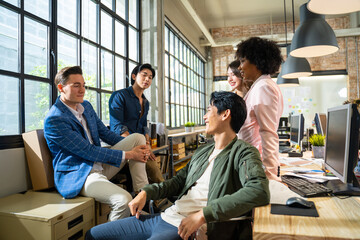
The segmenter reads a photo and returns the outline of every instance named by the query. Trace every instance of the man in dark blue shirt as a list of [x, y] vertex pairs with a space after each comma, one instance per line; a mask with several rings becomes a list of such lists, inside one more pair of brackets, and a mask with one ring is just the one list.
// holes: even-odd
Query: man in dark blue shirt
[[[131, 74], [131, 86], [127, 88], [113, 92], [109, 100], [110, 118], [110, 130], [124, 137], [134, 133], [139, 133], [145, 136], [147, 144], [150, 145], [149, 130], [147, 126], [147, 116], [149, 109], [149, 102], [143, 93], [145, 90], [151, 86], [152, 80], [155, 76], [155, 71], [150, 64], [141, 64], [134, 68]], [[161, 182], [164, 180], [159, 169], [154, 161], [155, 157], [153, 153], [151, 153], [149, 159], [153, 161], [147, 161], [147, 172], [148, 176], [152, 182]]]

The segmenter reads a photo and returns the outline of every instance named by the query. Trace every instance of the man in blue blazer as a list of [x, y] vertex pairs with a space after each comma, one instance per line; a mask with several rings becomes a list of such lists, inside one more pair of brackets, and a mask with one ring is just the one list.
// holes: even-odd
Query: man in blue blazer
[[[53, 157], [54, 177], [55, 185], [60, 194], [65, 198], [72, 198], [81, 195], [95, 198], [97, 201], [111, 205], [112, 210], [109, 216], [109, 221], [130, 216], [128, 204], [132, 199], [131, 195], [125, 190], [109, 181], [124, 165], [128, 162], [133, 183], [134, 191], [138, 191], [148, 183], [145, 167], [150, 152], [144, 136], [140, 134], [133, 134], [124, 138], [110, 131], [98, 117], [90, 103], [84, 100], [85, 84], [80, 66], [62, 68], [55, 77], [55, 83], [61, 94], [49, 111], [45, 119], [44, 130], [44, 135]], [[112, 146], [111, 148], [101, 148], [99, 139]]]

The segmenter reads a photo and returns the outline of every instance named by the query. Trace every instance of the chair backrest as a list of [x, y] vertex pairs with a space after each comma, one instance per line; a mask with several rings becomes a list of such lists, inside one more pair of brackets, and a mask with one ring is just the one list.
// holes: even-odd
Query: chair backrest
[[32, 185], [34, 190], [41, 190], [50, 188], [54, 187], [54, 173], [52, 163], [52, 157], [46, 142], [42, 128], [34, 131], [27, 132], [22, 134], [27, 162], [28, 164]]

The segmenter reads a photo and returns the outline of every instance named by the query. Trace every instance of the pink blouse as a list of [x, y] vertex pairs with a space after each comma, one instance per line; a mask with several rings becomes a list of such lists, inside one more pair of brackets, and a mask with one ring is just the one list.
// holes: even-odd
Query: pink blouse
[[283, 98], [280, 90], [276, 83], [271, 79], [270, 75], [262, 75], [255, 81], [245, 96], [244, 99], [246, 103], [247, 111], [247, 117], [244, 124], [238, 134], [238, 138], [250, 143], [258, 149], [261, 155], [266, 174], [269, 179], [280, 180], [277, 176], [279, 165], [280, 167], [279, 158], [279, 140], [277, 132], [279, 121], [283, 111]]

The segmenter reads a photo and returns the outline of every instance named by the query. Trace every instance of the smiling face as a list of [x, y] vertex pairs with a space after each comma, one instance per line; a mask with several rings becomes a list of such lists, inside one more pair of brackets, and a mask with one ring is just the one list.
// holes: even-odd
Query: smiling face
[[204, 116], [203, 118], [205, 122], [206, 126], [205, 132], [208, 134], [213, 135], [218, 132], [221, 128], [223, 122], [222, 119], [222, 115], [220, 114], [218, 114], [218, 110], [215, 106], [210, 104], [207, 108], [207, 112]]
[[144, 69], [135, 76], [134, 73], [132, 76], [134, 80], [135, 77], [135, 81], [134, 85], [136, 85], [142, 89], [144, 89], [144, 90], [150, 87], [152, 82], [153, 77], [152, 72], [150, 69]]
[[233, 72], [231, 68], [229, 66], [228, 70], [228, 74], [227, 72], [228, 78], [228, 82], [231, 88], [231, 91], [237, 90], [241, 91], [242, 81], [242, 79], [236, 76]]
[[70, 107], [74, 109], [76, 109], [76, 105], [83, 102], [85, 93], [85, 84], [83, 76], [80, 74], [70, 74], [67, 81], [64, 85], [62, 84], [58, 84], [58, 90], [59, 90], [61, 94], [60, 99]]
[[256, 65], [252, 63], [247, 59], [244, 57], [245, 58], [240, 58], [240, 64], [239, 68], [241, 75], [243, 78], [244, 79], [254, 81], [258, 79], [262, 74], [260, 70], [256, 67]]

